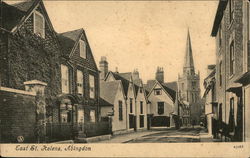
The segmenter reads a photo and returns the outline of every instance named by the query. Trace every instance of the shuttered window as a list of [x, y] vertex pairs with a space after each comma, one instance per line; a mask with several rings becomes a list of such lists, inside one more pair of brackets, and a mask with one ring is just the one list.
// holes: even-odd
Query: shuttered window
[[69, 71], [67, 66], [63, 65], [61, 65], [61, 80], [62, 84], [61, 82], [62, 88], [62, 93], [69, 93]]
[[82, 95], [83, 93], [83, 75], [82, 71], [78, 70], [77, 71], [77, 89], [78, 93]]
[[44, 18], [42, 14], [36, 11], [34, 13], [34, 33], [38, 35], [43, 38], [45, 38], [45, 22]]

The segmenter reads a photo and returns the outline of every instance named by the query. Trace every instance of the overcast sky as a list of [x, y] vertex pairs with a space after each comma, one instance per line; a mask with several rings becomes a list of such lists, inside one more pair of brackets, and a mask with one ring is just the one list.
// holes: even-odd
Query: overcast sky
[[73, 1], [69, 3], [69, 1], [44, 1], [48, 13], [54, 27], [57, 32], [64, 32], [80, 28], [84, 28], [98, 66], [101, 56], [106, 56], [109, 63], [109, 69], [114, 71], [116, 66], [120, 72], [131, 72], [136, 68], [139, 70], [141, 78], [145, 81], [154, 78], [157, 66], [163, 67], [165, 74], [165, 81], [175, 81], [178, 77], [178, 73], [181, 73], [184, 59], [187, 33], [187, 28], [189, 27], [196, 71], [201, 71], [201, 85], [207, 74], [206, 69], [207, 65], [215, 63], [215, 39], [210, 36], [213, 22], [217, 7], [218, 1], [199, 1], [139, 1], [135, 2], [129, 1]]

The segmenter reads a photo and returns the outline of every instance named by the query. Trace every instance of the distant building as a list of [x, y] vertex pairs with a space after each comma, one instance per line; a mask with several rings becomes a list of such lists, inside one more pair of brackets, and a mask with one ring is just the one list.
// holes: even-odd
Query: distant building
[[[142, 81], [139, 76], [139, 74], [138, 70], [133, 71], [135, 72], [122, 73], [109, 71], [110, 72], [106, 73], [108, 69], [108, 62], [107, 62], [105, 57], [102, 57], [100, 63], [100, 70], [106, 71], [104, 72], [99, 72], [102, 74], [106, 74], [104, 81], [106, 82], [121, 81], [123, 89], [126, 99], [126, 114], [124, 119], [127, 120], [126, 125], [127, 131], [136, 130], [134, 131], [139, 130], [146, 129], [147, 127], [147, 105], [148, 103]], [[110, 91], [106, 91], [107, 94]]]
[[205, 98], [205, 104], [206, 126], [208, 130], [208, 133], [211, 137], [213, 134], [215, 137], [218, 131], [216, 130], [219, 125], [217, 119], [218, 121], [218, 113], [217, 108], [218, 104], [216, 98], [216, 83], [215, 76], [216, 72], [215, 65], [209, 65], [208, 68], [208, 75], [204, 80], [204, 86], [205, 90], [203, 98]]
[[174, 126], [174, 123], [173, 114], [175, 111], [175, 103], [176, 97], [177, 83], [175, 82], [164, 83], [164, 72], [163, 68], [158, 67], [156, 72], [155, 79], [156, 80], [149, 80], [148, 79], [147, 84], [144, 85], [146, 89], [147, 94], [147, 98], [150, 104], [149, 105], [148, 110], [148, 114], [151, 115], [151, 126], [163, 126], [167, 127]]
[[199, 124], [200, 122], [201, 109], [200, 86], [200, 75], [195, 72], [194, 62], [193, 58], [190, 34], [188, 30], [186, 48], [186, 52], [184, 60], [183, 73], [181, 76], [179, 74], [178, 81], [178, 86], [179, 100], [188, 102], [189, 106], [189, 110], [188, 115], [190, 115], [190, 118], [187, 118], [183, 119], [183, 124]]
[[249, 98], [250, 90], [249, 85], [250, 77], [249, 73], [250, 67], [249, 38], [250, 40], [250, 16], [249, 1], [243, 0], [220, 0], [218, 6], [213, 26], [211, 35], [216, 38], [216, 71], [217, 69], [216, 78], [217, 83], [216, 86], [216, 93], [217, 97], [219, 118], [220, 123], [219, 130], [222, 140], [227, 141], [250, 141], [250, 120], [248, 116], [250, 112], [249, 108], [250, 106]]

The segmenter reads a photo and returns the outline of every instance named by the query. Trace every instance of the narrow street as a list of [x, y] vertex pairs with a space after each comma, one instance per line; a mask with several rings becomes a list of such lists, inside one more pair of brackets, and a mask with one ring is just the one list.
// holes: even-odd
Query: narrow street
[[175, 143], [196, 142], [211, 142], [214, 140], [210, 137], [206, 135], [208, 134], [205, 133], [203, 128], [196, 126], [198, 127], [191, 128], [193, 127], [183, 128], [177, 130], [173, 128], [167, 129], [153, 129], [149, 131], [136, 132], [132, 133], [114, 136], [109, 140], [101, 141], [95, 143]]

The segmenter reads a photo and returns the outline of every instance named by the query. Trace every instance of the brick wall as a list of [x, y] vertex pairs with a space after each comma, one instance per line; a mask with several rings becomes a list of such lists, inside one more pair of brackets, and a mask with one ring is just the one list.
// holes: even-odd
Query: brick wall
[[17, 141], [17, 137], [19, 136], [23, 136], [24, 138], [24, 142], [29, 143], [35, 142], [34, 130], [36, 119], [36, 113], [35, 96], [23, 94], [20, 94], [11, 92], [0, 90], [0, 110], [1, 108], [0, 115], [1, 126], [0, 141], [2, 143], [16, 143]]

